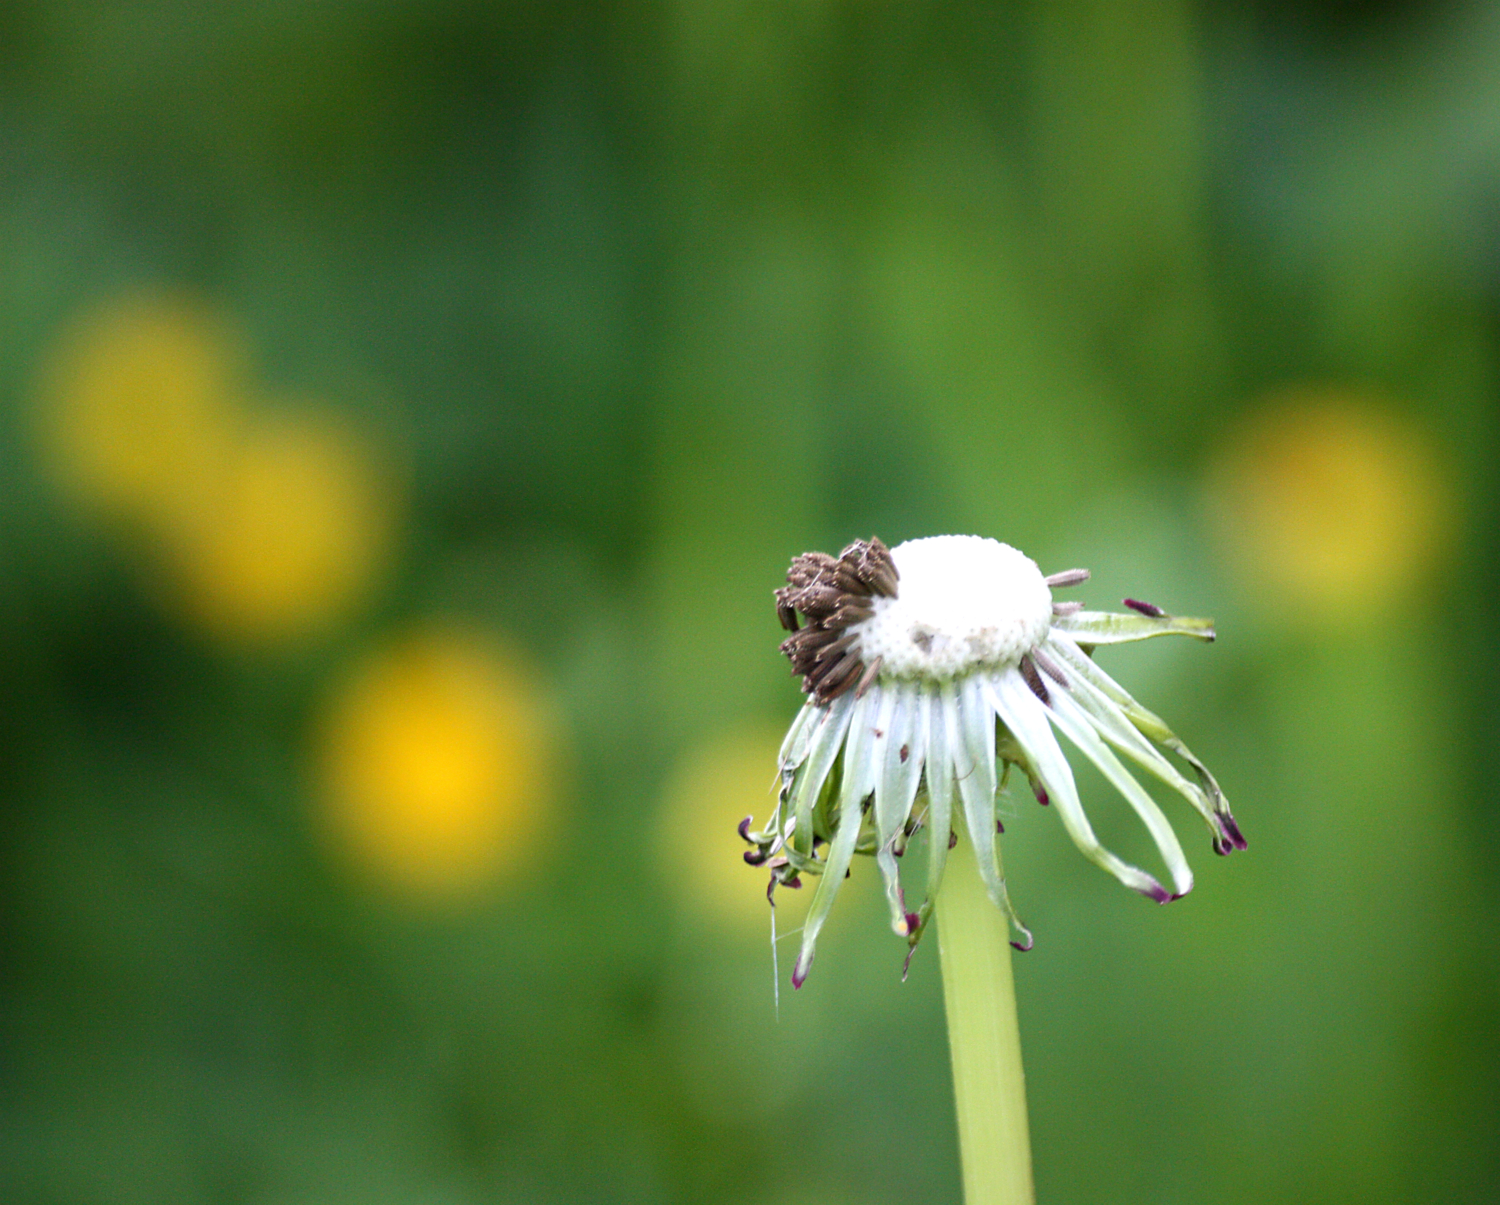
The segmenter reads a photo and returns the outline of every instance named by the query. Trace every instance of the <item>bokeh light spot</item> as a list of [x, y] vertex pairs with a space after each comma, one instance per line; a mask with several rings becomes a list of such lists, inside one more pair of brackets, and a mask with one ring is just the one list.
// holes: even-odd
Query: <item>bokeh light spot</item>
[[242, 363], [241, 351], [221, 320], [204, 306], [179, 296], [140, 294], [119, 298], [83, 315], [64, 331], [43, 367], [36, 418], [49, 467], [61, 486], [82, 506], [128, 522], [152, 524], [191, 513], [200, 506], [234, 431]]
[[522, 867], [545, 828], [554, 824], [549, 711], [538, 682], [492, 642], [472, 631], [439, 628], [410, 633], [375, 651], [354, 671], [333, 700], [324, 730], [319, 767], [324, 820], [336, 847], [379, 883], [406, 895], [440, 901], [463, 899]]
[[1421, 429], [1371, 399], [1350, 391], [1302, 389], [1275, 396], [1228, 433], [1210, 479], [1211, 501], [1231, 566], [1258, 587], [1322, 620], [1352, 624], [1382, 613], [1412, 590], [1450, 538], [1455, 517], [1454, 499], [1431, 441]]
[[195, 513], [184, 515], [163, 533], [172, 594], [185, 615], [201, 627], [232, 642], [260, 642], [291, 638], [322, 626], [347, 612], [387, 564], [390, 552], [395, 487], [358, 431], [331, 415], [311, 407], [247, 419], [239, 439], [227, 454], [211, 495]]

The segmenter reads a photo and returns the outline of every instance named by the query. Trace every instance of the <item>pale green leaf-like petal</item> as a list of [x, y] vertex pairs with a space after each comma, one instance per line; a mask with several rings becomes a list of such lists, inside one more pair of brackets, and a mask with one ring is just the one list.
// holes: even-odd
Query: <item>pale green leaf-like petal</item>
[[899, 686], [878, 689], [882, 699], [875, 723], [879, 735], [871, 746], [877, 773], [875, 783], [875, 822], [878, 844], [885, 844], [906, 819], [906, 810], [902, 808], [901, 765], [897, 752], [902, 745], [909, 745], [908, 734], [912, 718], [912, 708], [903, 705]]
[[811, 855], [813, 844], [812, 811], [844, 742], [856, 700], [847, 692], [826, 706], [817, 708], [824, 716], [813, 732], [806, 762], [794, 786], [795, 825], [791, 844], [802, 855]]
[[870, 748], [874, 733], [873, 719], [878, 697], [872, 693], [855, 701], [850, 712], [849, 729], [844, 755], [844, 773], [840, 794], [837, 827], [830, 844], [826, 862], [804, 924], [802, 945], [793, 975], [793, 985], [798, 988], [806, 977], [814, 956], [817, 937], [831, 910], [852, 860], [861, 825], [863, 800], [874, 788], [875, 767]]
[[1071, 615], [1055, 616], [1052, 630], [1066, 632], [1081, 644], [1098, 645], [1135, 641], [1162, 635], [1185, 635], [1211, 642], [1217, 637], [1212, 619], [1176, 616], [1151, 617], [1147, 615], [1092, 611], [1080, 611]]
[[885, 840], [884, 831], [887, 824], [898, 828], [905, 818], [894, 815], [898, 800], [897, 785], [891, 775], [892, 751], [903, 742], [909, 717], [900, 707], [899, 686], [874, 687], [880, 698], [871, 750], [871, 759], [875, 770], [873, 807], [876, 838], [875, 856], [892, 914], [892, 924], [898, 933], [904, 932], [902, 895], [897, 860]]
[[1010, 669], [990, 679], [992, 704], [1002, 720], [1022, 746], [1049, 795], [1070, 837], [1085, 856], [1131, 888], [1162, 902], [1171, 897], [1152, 875], [1125, 862], [1100, 844], [1083, 810], [1071, 769], [1051, 729], [1047, 709], [1033, 693], [1018, 670]]
[[997, 780], [993, 712], [985, 698], [982, 676], [976, 674], [958, 682], [958, 716], [961, 727], [961, 756], [955, 759], [959, 789], [981, 876], [997, 906], [1005, 893], [995, 849]]
[[1071, 696], [1106, 741], [1187, 799], [1199, 813], [1216, 837], [1219, 833], [1211, 799], [1201, 786], [1186, 779], [1158, 750], [1129, 719], [1120, 705], [1089, 680], [1086, 671], [1098, 669], [1067, 637], [1054, 634], [1045, 647], [1073, 671], [1068, 688]]
[[1210, 802], [1214, 813], [1228, 816], [1228, 804], [1217, 782], [1207, 768], [1159, 717], [1140, 704], [1117, 682], [1104, 671], [1075, 644], [1070, 644], [1067, 640], [1053, 638], [1052, 645], [1065, 659], [1069, 667], [1086, 681], [1097, 688], [1117, 705], [1135, 727], [1151, 740], [1182, 757], [1193, 770]]
[[894, 930], [904, 936], [908, 930], [904, 893], [901, 887], [895, 845], [910, 817], [925, 755], [926, 727], [922, 697], [916, 684], [900, 683], [887, 688], [896, 701], [890, 722], [889, 735], [881, 775], [876, 787], [877, 860], [885, 885]]
[[796, 770], [806, 758], [811, 741], [821, 714], [821, 708], [810, 699], [798, 714], [784, 739], [779, 756], [779, 762], [783, 774], [789, 774]]
[[922, 689], [927, 730], [927, 759], [925, 768], [928, 800], [927, 826], [928, 838], [928, 876], [927, 897], [920, 911], [924, 926], [936, 900], [944, 872], [948, 851], [948, 839], [952, 829], [952, 805], [954, 770], [945, 697], [952, 692], [951, 682], [940, 685], [928, 683]]
[[1062, 690], [1053, 690], [1050, 708], [1052, 721], [1084, 755], [1088, 757], [1129, 802], [1148, 828], [1171, 874], [1177, 895], [1185, 895], [1193, 886], [1193, 875], [1176, 835], [1159, 806], [1106, 746], [1080, 707]]

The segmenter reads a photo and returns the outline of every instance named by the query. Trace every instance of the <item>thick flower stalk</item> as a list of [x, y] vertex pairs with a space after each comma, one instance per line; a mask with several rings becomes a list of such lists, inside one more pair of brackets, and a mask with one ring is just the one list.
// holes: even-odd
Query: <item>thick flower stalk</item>
[[[1192, 888], [1192, 874], [1172, 826], [1121, 757], [1184, 795], [1207, 823], [1216, 854], [1246, 846], [1217, 781], [1172, 731], [1093, 662], [1096, 647], [1174, 633], [1213, 641], [1212, 622], [1169, 615], [1157, 607], [1127, 598], [1128, 614], [1085, 611], [1080, 603], [1054, 601], [1053, 592], [1088, 580], [1084, 569], [1044, 576], [1033, 561], [1004, 543], [970, 535], [916, 539], [889, 550], [877, 539], [852, 543], [837, 557], [812, 552], [795, 558], [775, 601], [782, 625], [792, 633], [782, 646], [809, 697], [782, 744], [777, 809], [763, 832], [741, 824], [749, 862], [770, 867], [772, 885], [799, 886], [802, 874], [820, 875], [793, 976], [794, 987], [806, 980], [820, 932], [856, 853], [873, 854], [884, 881], [894, 930], [914, 948], [928, 927], [951, 846], [966, 832], [988, 897], [1008, 918], [1017, 949], [1029, 949], [1033, 939], [1012, 906], [1002, 868], [996, 800], [1014, 766], [1024, 775], [1040, 804], [1053, 804], [1068, 834], [1083, 854], [1127, 886], [1162, 904], [1181, 897]], [[1148, 827], [1169, 873], [1171, 888], [1103, 847], [1088, 822], [1059, 733], [1115, 786]], [[910, 838], [923, 827], [929, 833], [924, 902], [909, 911], [899, 864]]]

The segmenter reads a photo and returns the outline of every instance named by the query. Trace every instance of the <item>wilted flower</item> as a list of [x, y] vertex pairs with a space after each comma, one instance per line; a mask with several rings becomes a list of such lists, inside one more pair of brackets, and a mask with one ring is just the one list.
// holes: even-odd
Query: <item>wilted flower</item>
[[[1041, 804], [1054, 803], [1070, 838], [1087, 857], [1126, 885], [1162, 904], [1184, 895], [1194, 882], [1178, 840], [1160, 808], [1115, 755], [1117, 751], [1185, 796], [1203, 816], [1218, 854], [1246, 846], [1214, 777], [1160, 719], [1136, 701], [1091, 659], [1095, 647], [1173, 633], [1214, 640], [1212, 621], [1172, 616], [1149, 604], [1127, 599], [1131, 614], [1084, 611], [1078, 602], [1053, 602], [1052, 591], [1087, 581], [1087, 570], [1071, 570], [1044, 577], [1034, 562], [1011, 546], [976, 536], [940, 536], [910, 541], [889, 550], [877, 539], [852, 543], [837, 557], [812, 552], [795, 558], [776, 600], [781, 624], [793, 633], [781, 646], [810, 697], [781, 746], [778, 806], [765, 832], [740, 831], [753, 846], [745, 860], [770, 866], [773, 884], [797, 885], [803, 872], [822, 876], [806, 920], [793, 983], [800, 987], [811, 964], [816, 940], [855, 853], [874, 854], [886, 887], [894, 928], [914, 949], [931, 916], [948, 851], [961, 829], [974, 836], [975, 856], [988, 893], [1018, 932], [1017, 949], [1030, 949], [1032, 938], [1011, 907], [1001, 866], [996, 801], [1013, 765], [1021, 768]], [[1147, 826], [1170, 872], [1173, 889], [1102, 847], [1089, 824], [1055, 727], [1119, 789]], [[907, 911], [897, 860], [919, 827], [930, 834], [926, 899], [917, 912]], [[1190, 781], [1160, 751], [1172, 751], [1190, 768]]]

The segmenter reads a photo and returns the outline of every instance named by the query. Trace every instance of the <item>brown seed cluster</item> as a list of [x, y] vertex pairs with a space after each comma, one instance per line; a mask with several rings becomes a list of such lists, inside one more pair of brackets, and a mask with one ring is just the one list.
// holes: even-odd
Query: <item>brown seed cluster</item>
[[[775, 591], [778, 616], [783, 627], [794, 634], [779, 646], [792, 662], [793, 672], [803, 678], [802, 689], [824, 704], [853, 687], [861, 695], [879, 674], [880, 658], [865, 666], [854, 647], [858, 638], [847, 629], [872, 616], [874, 596], [896, 597], [898, 574], [888, 548], [876, 537], [868, 541], [854, 541], [836, 558], [821, 552], [805, 553], [793, 559], [787, 575], [788, 585]], [[806, 619], [806, 627], [799, 627], [798, 612]]]

